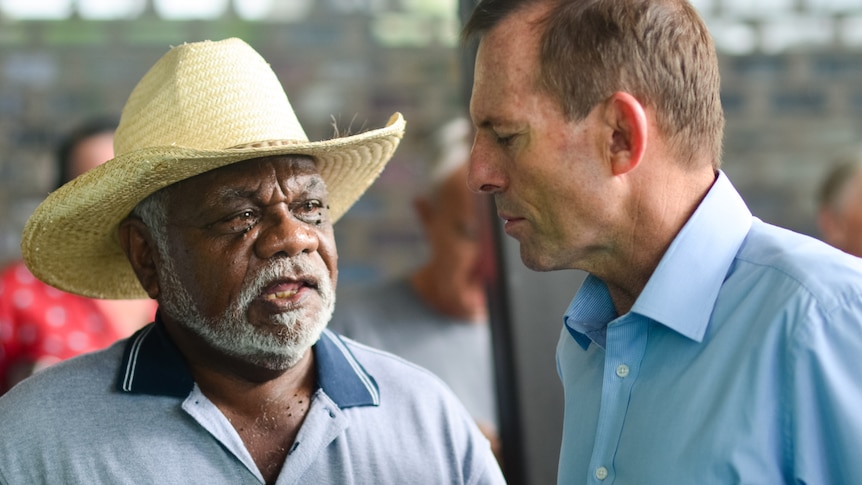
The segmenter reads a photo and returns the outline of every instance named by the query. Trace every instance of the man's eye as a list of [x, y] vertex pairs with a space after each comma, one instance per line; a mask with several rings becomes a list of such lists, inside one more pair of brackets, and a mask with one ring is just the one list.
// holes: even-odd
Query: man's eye
[[305, 222], [318, 225], [324, 222], [326, 219], [328, 207], [322, 201], [315, 199], [310, 199], [297, 204], [293, 210], [294, 216]]
[[245, 210], [234, 215], [228, 218], [223, 222], [223, 226], [230, 232], [246, 232], [252, 228], [257, 223], [258, 219], [257, 214], [251, 210]]
[[509, 146], [513, 140], [515, 136], [516, 135], [503, 135], [495, 134], [495, 140], [498, 145], [503, 146]]
[[322, 204], [320, 201], [316, 200], [309, 200], [311, 201], [307, 201], [302, 204], [302, 209], [306, 211], [313, 211], [322, 208]]

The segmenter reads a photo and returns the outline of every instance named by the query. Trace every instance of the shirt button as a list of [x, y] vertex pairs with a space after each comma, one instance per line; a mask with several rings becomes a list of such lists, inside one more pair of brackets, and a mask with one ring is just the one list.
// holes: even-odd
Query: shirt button
[[599, 466], [595, 471], [595, 477], [600, 480], [604, 480], [606, 479], [608, 475], [608, 471], [607, 470], [604, 466]]
[[628, 366], [624, 364], [620, 364], [616, 369], [616, 373], [620, 378], [624, 378], [628, 376], [630, 370]]

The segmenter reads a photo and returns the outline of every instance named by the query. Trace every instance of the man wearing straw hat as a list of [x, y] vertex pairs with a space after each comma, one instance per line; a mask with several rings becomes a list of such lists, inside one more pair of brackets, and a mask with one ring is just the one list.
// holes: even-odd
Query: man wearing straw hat
[[273, 71], [255, 51], [238, 39], [180, 45], [170, 50], [142, 79], [127, 101], [116, 135], [115, 158], [54, 192], [36, 210], [25, 229], [21, 248], [27, 265], [38, 278], [67, 291], [100, 298], [152, 297], [160, 303], [156, 321], [126, 340], [107, 349], [56, 365], [20, 383], [0, 400], [0, 483], [504, 483], [488, 444], [462, 406], [436, 377], [395, 357], [343, 339], [325, 329], [333, 308], [337, 258], [332, 226], [380, 173], [403, 135], [404, 121], [397, 113], [383, 129], [321, 142], [308, 142]]

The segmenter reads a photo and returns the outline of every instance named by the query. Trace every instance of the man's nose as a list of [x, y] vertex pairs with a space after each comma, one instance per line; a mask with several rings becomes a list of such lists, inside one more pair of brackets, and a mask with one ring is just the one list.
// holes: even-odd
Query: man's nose
[[485, 146], [486, 142], [477, 137], [472, 148], [468, 164], [468, 169], [467, 184], [471, 191], [482, 194], [493, 194], [505, 190], [505, 175], [502, 170], [495, 154]]
[[255, 244], [255, 249], [259, 258], [268, 259], [282, 253], [288, 257], [292, 257], [304, 252], [309, 253], [317, 251], [319, 243], [318, 233], [313, 224], [301, 220], [295, 217], [286, 206], [273, 209], [262, 221], [262, 227]]

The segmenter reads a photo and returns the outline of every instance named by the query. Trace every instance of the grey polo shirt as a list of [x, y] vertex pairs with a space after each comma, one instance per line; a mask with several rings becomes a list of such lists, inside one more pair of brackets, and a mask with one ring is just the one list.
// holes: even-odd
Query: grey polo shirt
[[[261, 475], [233, 426], [196, 385], [180, 353], [158, 321], [108, 349], [59, 363], [20, 383], [0, 399], [0, 483], [5, 484], [149, 484], [227, 484], [264, 483]], [[342, 338], [327, 330], [314, 348], [319, 387], [313, 398], [307, 415], [276, 483], [283, 484], [500, 484], [505, 482], [487, 443], [459, 401], [435, 375], [394, 356]]]

